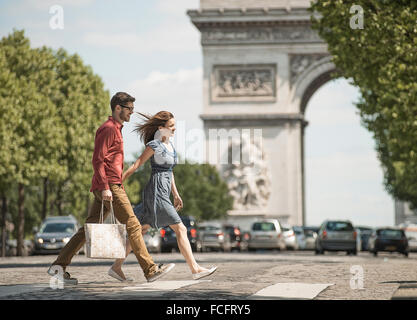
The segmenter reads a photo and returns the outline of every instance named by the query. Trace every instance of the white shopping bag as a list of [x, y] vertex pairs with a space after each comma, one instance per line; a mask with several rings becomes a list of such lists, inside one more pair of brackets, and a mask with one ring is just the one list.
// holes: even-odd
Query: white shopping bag
[[114, 214], [111, 200], [110, 205], [111, 210], [110, 214], [112, 223], [108, 224], [104, 224], [104, 213], [103, 215], [104, 204], [102, 200], [102, 205], [99, 223], [88, 223], [84, 224], [86, 241], [86, 256], [89, 258], [108, 259], [125, 258], [126, 254], [126, 225], [117, 223]]

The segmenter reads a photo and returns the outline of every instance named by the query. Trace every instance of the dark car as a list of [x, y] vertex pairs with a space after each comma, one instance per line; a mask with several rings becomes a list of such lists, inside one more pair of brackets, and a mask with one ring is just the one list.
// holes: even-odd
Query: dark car
[[369, 252], [374, 254], [374, 256], [377, 256], [378, 252], [384, 251], [391, 252], [398, 252], [408, 257], [409, 250], [407, 238], [403, 230], [396, 228], [392, 228], [388, 227], [386, 228], [378, 228], [373, 231], [369, 239], [368, 246]]
[[79, 226], [75, 218], [71, 216], [60, 216], [54, 217], [46, 218], [42, 224], [40, 230], [35, 234], [34, 241], [34, 250], [33, 254], [54, 253], [54, 254], [59, 253], [62, 248], [68, 243], [71, 238], [78, 230]]
[[373, 229], [368, 227], [358, 226], [356, 229], [358, 233], [359, 250], [364, 251], [368, 251], [368, 241]]
[[356, 240], [357, 234], [351, 222], [350, 221], [332, 220], [326, 220], [321, 226], [318, 235], [316, 239], [316, 245], [315, 254], [324, 254], [325, 251], [345, 251], [349, 254], [357, 255], [357, 244]]
[[230, 238], [231, 248], [231, 250], [234, 250], [241, 251], [242, 243], [242, 233], [239, 227], [234, 225], [228, 224], [224, 224], [226, 225], [223, 225], [225, 232], [229, 234]]
[[[187, 229], [187, 235], [191, 245], [192, 251], [201, 251], [201, 242], [198, 235], [197, 228], [198, 228], [196, 220], [191, 216], [181, 216], [182, 221]], [[161, 252], [170, 252], [174, 249], [179, 251], [178, 245], [175, 232], [169, 227], [165, 227], [160, 230], [161, 242]]]

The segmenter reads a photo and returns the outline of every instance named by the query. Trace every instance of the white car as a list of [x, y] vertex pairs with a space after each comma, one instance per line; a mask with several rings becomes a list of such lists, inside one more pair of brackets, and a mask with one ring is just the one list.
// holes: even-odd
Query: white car
[[409, 225], [403, 228], [403, 229], [408, 240], [409, 251], [412, 252], [417, 252], [417, 225]]
[[286, 246], [282, 229], [281, 225], [277, 219], [265, 219], [256, 221], [252, 224], [249, 242], [248, 243], [248, 250], [253, 251], [257, 249], [272, 249], [285, 250]]
[[301, 248], [305, 247], [305, 239], [303, 230], [299, 227], [285, 226], [283, 226], [283, 234], [287, 249], [295, 250], [299, 250]]

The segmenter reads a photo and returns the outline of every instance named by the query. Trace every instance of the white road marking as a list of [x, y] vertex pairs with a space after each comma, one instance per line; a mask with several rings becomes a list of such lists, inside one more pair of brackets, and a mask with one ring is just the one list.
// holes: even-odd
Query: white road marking
[[263, 300], [296, 299], [312, 299], [318, 295], [322, 291], [328, 287], [335, 284], [322, 284], [300, 283], [277, 283], [261, 290], [248, 298], [251, 299]]

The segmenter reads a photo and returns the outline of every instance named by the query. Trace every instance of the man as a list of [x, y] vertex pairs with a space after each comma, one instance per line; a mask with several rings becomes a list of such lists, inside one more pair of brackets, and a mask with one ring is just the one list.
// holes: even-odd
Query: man
[[[122, 223], [126, 225], [128, 235], [131, 246], [148, 282], [154, 281], [169, 272], [176, 265], [172, 264], [157, 266], [148, 252], [142, 236], [142, 227], [135, 215], [122, 183], [123, 163], [124, 157], [122, 136], [121, 131], [124, 121], [128, 122], [133, 111], [135, 98], [124, 92], [118, 92], [111, 99], [111, 105], [112, 115], [96, 132], [94, 152], [92, 162], [94, 170], [91, 191], [94, 195], [94, 200], [85, 223], [98, 223], [103, 199], [105, 208], [104, 217], [108, 215], [110, 208], [110, 201], [112, 201], [115, 217]], [[78, 231], [61, 251], [57, 259], [48, 270], [48, 274], [54, 276], [61, 265], [65, 284], [78, 284], [77, 279], [71, 277], [66, 268], [71, 262], [72, 257], [81, 249], [85, 242], [85, 232], [83, 226]]]

